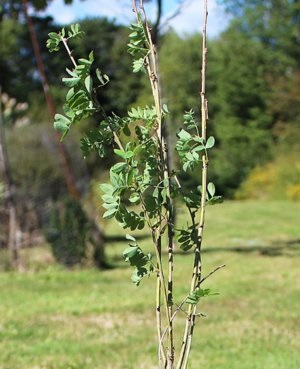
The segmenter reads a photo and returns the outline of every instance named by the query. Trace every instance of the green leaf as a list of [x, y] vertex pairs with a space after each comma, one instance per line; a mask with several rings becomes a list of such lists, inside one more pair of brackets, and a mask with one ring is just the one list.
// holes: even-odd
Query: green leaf
[[159, 194], [159, 190], [158, 187], [155, 187], [154, 191], [153, 189], [153, 194], [152, 195], [154, 198], [158, 198]]
[[78, 77], [78, 74], [74, 71], [69, 70], [71, 69], [66, 68], [66, 72], [72, 77]]
[[64, 84], [68, 87], [72, 87], [76, 85], [80, 82], [80, 77], [76, 77], [68, 78], [64, 77], [62, 80]]
[[191, 244], [189, 238], [188, 240], [180, 245], [180, 247], [183, 251], [187, 252], [186, 251], [190, 250], [193, 246], [193, 244]]
[[209, 182], [207, 187], [208, 193], [209, 193], [211, 197], [213, 197], [215, 193], [215, 185], [211, 182]]
[[209, 149], [213, 147], [215, 143], [215, 138], [212, 136], [210, 136], [207, 141], [205, 147], [207, 149]]
[[114, 196], [106, 194], [102, 196], [103, 201], [105, 201], [107, 203], [114, 203], [115, 201], [115, 200]]
[[68, 32], [69, 37], [72, 38], [79, 38], [83, 36], [85, 32], [81, 31], [81, 28], [79, 24], [71, 24], [70, 27], [71, 30], [69, 31]]
[[69, 126], [63, 122], [59, 121], [55, 122], [54, 123], [54, 128], [55, 130], [64, 134], [68, 132], [69, 128]]
[[192, 152], [188, 152], [186, 155], [186, 159], [190, 160], [188, 161], [193, 161], [194, 159]]
[[188, 140], [192, 137], [191, 134], [183, 129], [182, 128], [178, 134], [177, 134], [180, 139], [184, 140]]
[[161, 196], [164, 204], [165, 203], [166, 203], [167, 196], [168, 192], [167, 193], [167, 188], [163, 188], [161, 191]]
[[114, 207], [117, 211], [118, 205], [118, 203], [116, 202], [112, 203], [105, 203], [102, 205], [105, 209], [109, 210], [107, 209], [113, 209]]
[[186, 303], [190, 304], [195, 305], [199, 302], [200, 298], [209, 296], [218, 295], [220, 294], [217, 292], [215, 292], [210, 289], [203, 289], [199, 288], [191, 293], [186, 300]]
[[123, 256], [125, 260], [125, 261], [129, 262], [131, 266], [136, 266], [137, 268], [144, 267], [149, 261], [149, 259], [147, 257], [140, 248], [141, 247], [136, 246], [132, 246], [128, 248], [123, 252]]
[[60, 35], [54, 32], [50, 32], [52, 33], [49, 33], [49, 38], [46, 42], [46, 47], [50, 49], [48, 50], [51, 52], [60, 50], [59, 49], [59, 45], [61, 41]]
[[123, 171], [123, 169], [127, 167], [128, 165], [127, 163], [123, 162], [115, 164], [112, 168], [111, 166], [111, 171], [116, 172], [114, 173], [119, 173]]
[[200, 207], [201, 199], [201, 198], [200, 194], [196, 191], [191, 192], [187, 193], [183, 198], [186, 204], [189, 208], [196, 208], [196, 209]]
[[123, 252], [123, 256], [126, 262], [127, 261], [128, 261], [133, 258], [138, 254], [139, 248], [138, 246], [133, 246], [135, 247], [130, 247], [126, 248]]
[[135, 153], [131, 151], [127, 151], [127, 152], [117, 149], [114, 149], [115, 154], [119, 156], [124, 159], [128, 159], [132, 157], [134, 154]]
[[109, 194], [113, 193], [114, 188], [113, 187], [111, 184], [109, 184], [103, 183], [105, 184], [100, 184], [100, 188], [105, 194]]
[[195, 151], [197, 150], [193, 151], [192, 150], [192, 154], [194, 161], [198, 161], [199, 159], [199, 154]]
[[60, 132], [65, 133], [69, 130], [71, 122], [68, 118], [60, 114], [55, 114], [54, 120], [55, 119], [54, 125], [54, 129]]
[[78, 59], [78, 62], [83, 65], [90, 66], [92, 64], [92, 60], [89, 60], [81, 58], [82, 59]]
[[204, 150], [206, 148], [201, 144], [197, 146], [194, 148], [194, 152], [195, 150], [196, 152]]
[[145, 70], [144, 65], [144, 61], [145, 63], [144, 57], [138, 59], [133, 61], [133, 72], [136, 73], [142, 71], [144, 71]]
[[103, 215], [103, 218], [106, 219], [114, 218], [113, 217], [116, 212], [117, 212], [117, 208], [110, 208], [112, 209], [108, 209]]
[[130, 137], [131, 133], [130, 129], [129, 129], [128, 125], [125, 125], [123, 129], [123, 133], [128, 137]]
[[190, 162], [185, 162], [183, 165], [183, 170], [186, 172], [189, 168]]
[[109, 78], [106, 74], [102, 75], [100, 70], [99, 69], [98, 67], [96, 70], [96, 74], [97, 78], [100, 82], [102, 86], [103, 86], [109, 82]]
[[179, 229], [177, 230], [178, 234], [178, 242], [180, 243], [180, 247], [183, 251], [187, 251], [197, 244], [198, 241], [199, 243], [199, 238], [198, 234], [197, 225], [192, 225], [186, 229]]
[[136, 286], [140, 286], [139, 285], [144, 276], [148, 275], [149, 274], [148, 270], [144, 267], [140, 267], [142, 268], [136, 268], [132, 274], [131, 279], [134, 284], [136, 284]]
[[90, 93], [92, 89], [92, 80], [90, 75], [88, 75], [85, 79], [85, 86], [88, 92]]
[[222, 196], [215, 196], [211, 198], [207, 201], [207, 204], [212, 205], [218, 204], [223, 202], [224, 201]]
[[168, 114], [169, 114], [169, 112], [167, 104], [163, 104], [162, 107], [162, 109], [163, 113]]
[[193, 138], [195, 140], [193, 141], [203, 144], [204, 141], [202, 137], [196, 136]]
[[123, 177], [111, 170], [110, 171], [110, 180], [111, 184], [115, 187], [119, 187], [119, 183], [121, 178]]
[[47, 35], [51, 38], [50, 39], [57, 41], [60, 41], [60, 36], [56, 33], [54, 32], [51, 32]]
[[129, 201], [134, 204], [135, 204], [139, 202], [140, 201], [140, 197], [137, 193], [134, 193], [130, 196]]
[[125, 159], [128, 159], [134, 156], [134, 152], [132, 151], [126, 151], [125, 155]]
[[103, 74], [103, 77], [105, 81], [105, 84], [109, 82], [109, 80], [110, 80], [108, 75], [107, 74]]
[[142, 230], [143, 229], [145, 225], [145, 221], [142, 219], [141, 219], [138, 224], [137, 227], [138, 230]]
[[74, 95], [74, 88], [71, 88], [68, 92], [66, 96], [66, 99], [67, 101], [71, 99]]
[[127, 240], [133, 241], [136, 242], [136, 240], [132, 235], [128, 234], [125, 235], [127, 236], [125, 236]]

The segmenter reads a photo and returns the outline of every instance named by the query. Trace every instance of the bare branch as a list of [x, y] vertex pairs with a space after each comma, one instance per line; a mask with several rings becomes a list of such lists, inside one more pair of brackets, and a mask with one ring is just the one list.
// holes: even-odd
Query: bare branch
[[157, 11], [156, 20], [154, 23], [152, 30], [152, 36], [153, 42], [156, 46], [158, 44], [159, 36], [159, 32], [161, 20], [162, 14], [162, 0], [156, 0], [157, 4]]
[[206, 276], [201, 279], [199, 283], [199, 285], [200, 285], [212, 275], [219, 270], [225, 267], [226, 265], [224, 264], [222, 265], [221, 265], [217, 267]]
[[[208, 158], [205, 152], [202, 157], [202, 178], [201, 183], [202, 191], [201, 196], [200, 219], [198, 229], [198, 241], [195, 248], [194, 266], [190, 291], [192, 293], [200, 285], [202, 268], [201, 251], [205, 219], [206, 196], [207, 186], [207, 178]], [[201, 75], [202, 79], [201, 86], [201, 132], [203, 140], [206, 141], [207, 104], [205, 93], [206, 83], [206, 55], [207, 51], [206, 42], [206, 33], [208, 10], [208, 0], [203, 0], [203, 13], [204, 11], [203, 20], [202, 45], [202, 66]], [[182, 343], [181, 350], [176, 369], [186, 369], [188, 361], [195, 324], [197, 306], [190, 305], [188, 311]]]
[[77, 65], [77, 64], [73, 56], [72, 57], [72, 52], [69, 47], [67, 43], [67, 40], [63, 37], [61, 35], [61, 39], [64, 45], [69, 57], [73, 64], [76, 69]]
[[180, 0], [178, 6], [173, 13], [172, 13], [161, 23], [159, 27], [159, 31], [160, 31], [165, 27], [169, 24], [168, 23], [179, 15], [181, 15], [180, 14], [184, 8], [188, 3], [188, 1], [186, 0]]

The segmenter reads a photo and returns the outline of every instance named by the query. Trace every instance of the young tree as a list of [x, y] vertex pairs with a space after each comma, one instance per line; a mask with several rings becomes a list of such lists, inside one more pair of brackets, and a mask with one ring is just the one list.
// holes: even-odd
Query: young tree
[[[107, 219], [115, 218], [124, 229], [139, 230], [147, 227], [152, 238], [154, 257], [144, 252], [133, 235], [126, 236], [130, 246], [123, 251], [124, 258], [134, 269], [132, 276], [133, 283], [139, 285], [144, 277], [154, 273], [156, 277], [156, 312], [158, 355], [159, 368], [172, 369], [187, 369], [196, 320], [202, 314], [197, 312], [198, 304], [201, 298], [216, 294], [209, 289], [202, 288], [203, 283], [214, 273], [225, 265], [219, 266], [206, 276], [202, 276], [202, 262], [201, 253], [205, 219], [206, 205], [220, 202], [221, 198], [215, 195], [215, 185], [207, 180], [209, 153], [215, 142], [213, 137], [207, 137], [206, 60], [207, 47], [206, 42], [207, 1], [204, 0], [204, 13], [202, 47], [201, 100], [201, 123], [197, 123], [193, 110], [187, 111], [183, 118], [184, 127], [179, 131], [176, 149], [182, 170], [186, 172], [198, 168], [201, 186], [189, 192], [181, 185], [175, 170], [168, 167], [168, 147], [163, 134], [163, 127], [169, 112], [168, 107], [162, 103], [158, 70], [158, 58], [156, 48], [153, 42], [143, 2], [133, 1], [133, 9], [136, 16], [136, 23], [131, 25], [131, 33], [129, 37], [128, 52], [133, 56], [133, 73], [141, 72], [146, 74], [151, 88], [153, 103], [153, 107], [132, 108], [125, 117], [120, 117], [115, 114], [106, 115], [97, 98], [97, 89], [105, 86], [109, 81], [109, 77], [97, 70], [97, 81], [91, 77], [90, 70], [95, 58], [92, 51], [87, 58], [76, 59], [69, 46], [73, 39], [84, 36], [79, 25], [71, 25], [70, 30], [62, 29], [59, 33], [51, 32], [47, 44], [51, 51], [58, 51], [60, 47], [64, 47], [73, 65], [72, 69], [67, 68], [68, 77], [63, 78], [64, 84], [69, 88], [63, 114], [55, 114], [54, 127], [65, 137], [73, 125], [82, 119], [96, 113], [102, 113], [102, 120], [97, 128], [88, 133], [80, 143], [85, 156], [95, 149], [102, 158], [112, 146], [119, 161], [110, 168], [110, 182], [102, 185], [105, 212], [103, 217]], [[174, 238], [176, 234], [178, 244], [183, 251], [194, 250], [191, 278], [187, 283], [187, 295], [180, 303], [176, 303], [174, 291]], [[173, 222], [174, 195], [180, 196], [186, 208], [189, 219], [187, 227], [176, 228]], [[182, 336], [182, 344], [176, 357], [173, 323], [178, 313], [185, 314], [185, 327]], [[163, 256], [163, 250], [167, 255], [167, 261]]]

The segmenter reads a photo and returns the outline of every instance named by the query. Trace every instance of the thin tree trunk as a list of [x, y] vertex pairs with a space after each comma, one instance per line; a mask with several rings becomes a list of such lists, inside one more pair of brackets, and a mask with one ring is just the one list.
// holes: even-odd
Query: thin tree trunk
[[152, 39], [153, 43], [157, 46], [159, 41], [159, 29], [161, 21], [162, 13], [162, 0], [158, 0], [156, 1], [157, 5], [157, 10], [156, 19], [152, 29]]
[[[42, 60], [40, 49], [36, 34], [32, 20], [28, 12], [28, 0], [23, 0], [23, 6], [32, 44], [37, 65], [38, 71], [40, 76], [43, 89], [48, 111], [50, 116], [54, 118], [56, 111], [55, 105], [51, 94], [48, 81], [45, 70], [44, 64]], [[55, 136], [57, 143], [59, 151], [59, 155], [60, 161], [68, 191], [72, 198], [76, 200], [80, 199], [80, 194], [76, 186], [74, 177], [69, 158], [64, 145], [60, 140], [59, 134], [55, 132]]]
[[[55, 105], [51, 94], [48, 81], [45, 70], [44, 64], [42, 59], [39, 45], [33, 23], [28, 11], [28, 0], [22, 0], [25, 15], [30, 35], [38, 70], [41, 80], [48, 111], [50, 116], [54, 118], [56, 111]], [[59, 151], [60, 163], [63, 170], [63, 173], [69, 195], [75, 200], [79, 201], [81, 196], [81, 195], [76, 186], [74, 176], [68, 155], [65, 146], [60, 140], [59, 134], [55, 132], [55, 135]], [[96, 265], [102, 268], [107, 266], [105, 255], [104, 239], [98, 224], [95, 219], [87, 214], [90, 224], [91, 231], [90, 237], [94, 246], [94, 260]]]
[[[170, 151], [166, 156], [166, 163], [169, 176], [171, 176], [171, 172], [174, 167], [174, 162], [172, 152], [174, 151], [170, 149], [174, 148], [173, 147], [170, 133], [171, 131], [171, 122], [169, 118], [167, 118], [164, 123], [162, 127], [162, 133], [166, 146]], [[154, 44], [157, 51], [159, 47], [160, 37], [160, 30], [162, 15], [163, 0], [156, 0], [157, 6], [157, 10], [156, 19], [153, 26], [152, 31], [151, 30], [153, 44]], [[175, 225], [177, 215], [176, 208], [174, 205], [170, 220], [173, 225]], [[162, 96], [164, 95], [160, 77], [158, 76], [159, 89]], [[159, 76], [159, 70], [158, 73]]]
[[4, 125], [2, 109], [2, 101], [1, 94], [2, 96], [1, 85], [0, 88], [0, 169], [3, 174], [4, 187], [5, 197], [5, 203], [7, 204], [7, 208], [9, 216], [8, 243], [8, 248], [11, 252], [12, 264], [13, 268], [20, 271], [24, 269], [20, 254], [21, 234], [17, 217], [16, 205], [15, 200], [15, 192], [13, 182], [11, 176], [8, 156], [6, 146], [5, 132]]

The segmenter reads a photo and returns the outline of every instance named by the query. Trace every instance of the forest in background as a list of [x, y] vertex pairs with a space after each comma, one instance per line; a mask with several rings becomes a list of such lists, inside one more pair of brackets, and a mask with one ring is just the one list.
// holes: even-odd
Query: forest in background
[[[300, 199], [299, 123], [300, 115], [299, 93], [300, 79], [300, 6], [297, 1], [227, 1], [223, 4], [233, 16], [228, 28], [215, 39], [210, 40], [208, 46], [208, 78], [207, 95], [209, 99], [209, 133], [215, 136], [217, 144], [211, 162], [210, 175], [219, 191], [228, 199], [275, 199], [296, 201]], [[28, 246], [40, 242], [42, 233], [46, 235], [56, 253], [55, 243], [74, 244], [74, 254], [55, 255], [66, 264], [78, 263], [85, 251], [80, 246], [81, 232], [74, 233], [74, 229], [85, 229], [86, 219], [101, 213], [98, 183], [107, 176], [108, 163], [92, 155], [83, 160], [78, 141], [92, 127], [97, 127], [98, 121], [86, 122], [71, 133], [64, 143], [75, 179], [75, 184], [81, 198], [80, 204], [69, 197], [59, 156], [59, 145], [54, 135], [51, 118], [47, 110], [26, 21], [20, 4], [15, 0], [2, 7], [0, 30], [1, 34], [0, 54], [1, 84], [1, 101], [8, 154], [20, 229], [26, 236]], [[122, 115], [132, 106], [147, 105], [151, 101], [149, 87], [144, 84], [138, 75], [131, 73], [131, 59], [125, 50], [129, 32], [127, 28], [106, 19], [84, 19], [80, 24], [86, 35], [84, 43], [77, 40], [73, 47], [73, 55], [86, 55], [93, 49], [97, 66], [110, 77], [111, 81], [107, 88], [100, 89], [99, 100], [106, 111]], [[183, 113], [192, 107], [199, 114], [199, 98], [201, 51], [201, 34], [181, 36], [170, 30], [159, 36], [159, 58], [164, 102], [168, 104], [171, 115], [169, 121], [170, 141], [174, 142], [182, 122]], [[62, 25], [56, 25], [50, 17], [36, 17], [32, 18], [55, 105], [59, 113], [63, 104], [65, 92], [60, 81], [65, 74], [65, 59], [60, 55], [50, 54], [46, 48], [46, 41], [49, 32], [60, 29]], [[0, 224], [0, 249], [7, 245], [8, 219], [4, 186], [0, 180], [1, 197]], [[182, 174], [182, 181], [192, 187], [197, 183], [197, 175]], [[57, 238], [60, 230], [70, 228], [69, 236], [62, 240]], [[73, 219], [75, 223], [68, 224], [66, 219]], [[97, 250], [93, 251], [97, 261]]]

